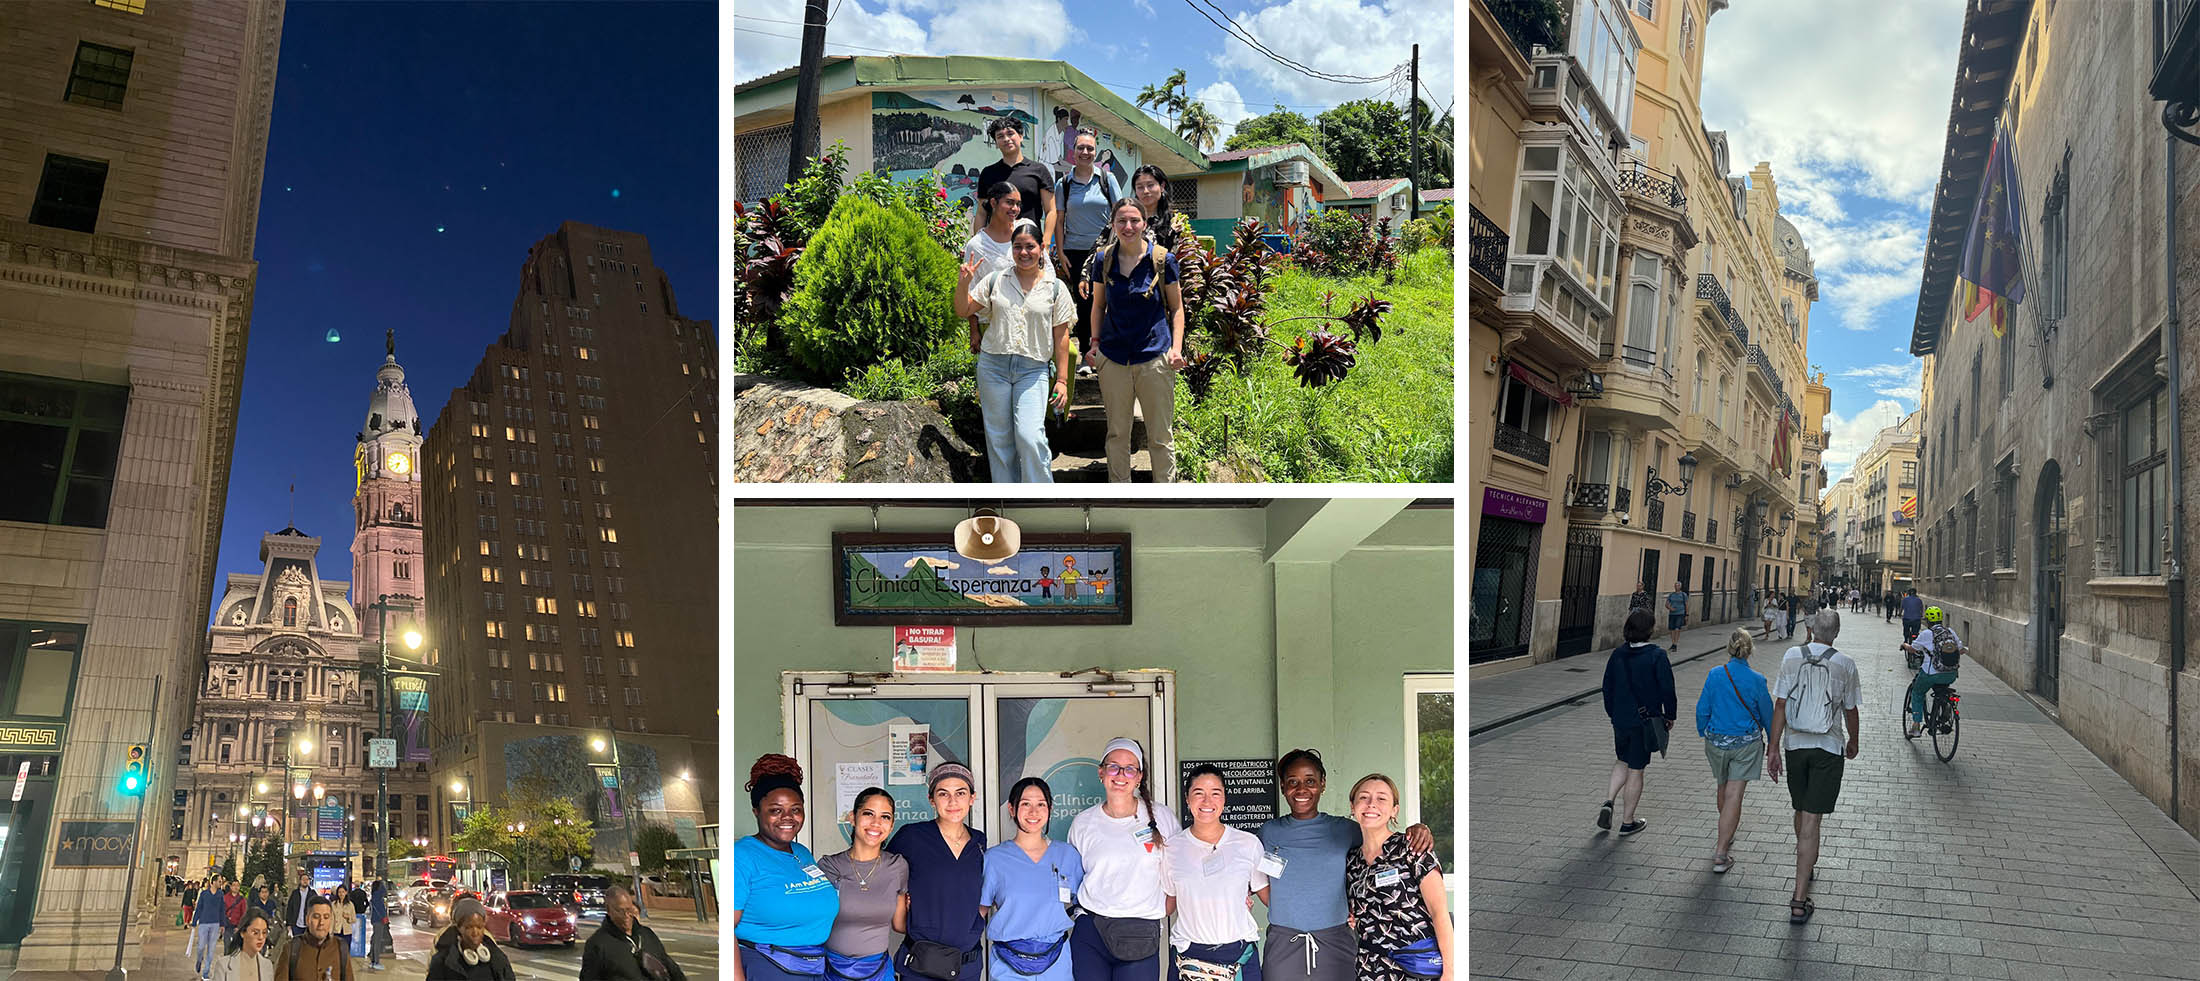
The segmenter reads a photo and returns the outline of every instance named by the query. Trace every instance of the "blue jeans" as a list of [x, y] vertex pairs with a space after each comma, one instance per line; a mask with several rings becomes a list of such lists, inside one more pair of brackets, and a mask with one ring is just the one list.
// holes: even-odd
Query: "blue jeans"
[[220, 945], [220, 937], [224, 925], [219, 923], [195, 923], [196, 942], [195, 961], [198, 976], [202, 978], [210, 976], [212, 966], [221, 954]]
[[1957, 680], [1958, 672], [1952, 671], [1935, 674], [1927, 674], [1920, 670], [1909, 687], [1909, 706], [1914, 719], [1922, 721], [1925, 715], [1925, 698], [1931, 687], [1938, 685], [1951, 685]]
[[977, 383], [993, 482], [1051, 483], [1051, 450], [1045, 437], [1044, 422], [1048, 399], [1050, 367], [1047, 363], [1020, 356], [981, 352], [977, 358]]

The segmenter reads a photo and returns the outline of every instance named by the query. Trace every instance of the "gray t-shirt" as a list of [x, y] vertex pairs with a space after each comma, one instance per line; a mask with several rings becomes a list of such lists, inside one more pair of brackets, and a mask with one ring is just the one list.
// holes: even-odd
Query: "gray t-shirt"
[[907, 892], [909, 872], [906, 860], [898, 854], [883, 852], [875, 863], [853, 861], [848, 851], [819, 858], [816, 862], [839, 892], [840, 906], [825, 946], [844, 956], [862, 957], [886, 951], [892, 934], [892, 918], [902, 894]]

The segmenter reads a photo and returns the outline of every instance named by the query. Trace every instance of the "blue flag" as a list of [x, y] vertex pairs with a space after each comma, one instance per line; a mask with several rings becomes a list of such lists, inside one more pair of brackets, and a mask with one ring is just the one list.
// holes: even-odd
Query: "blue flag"
[[1994, 139], [1966, 237], [1959, 274], [1964, 284], [1963, 320], [1969, 321], [1990, 308], [1992, 329], [1997, 338], [2005, 335], [2012, 306], [2023, 301], [2025, 286], [2021, 257], [2023, 228], [2022, 187], [2017, 172], [2010, 133], [1997, 121]]

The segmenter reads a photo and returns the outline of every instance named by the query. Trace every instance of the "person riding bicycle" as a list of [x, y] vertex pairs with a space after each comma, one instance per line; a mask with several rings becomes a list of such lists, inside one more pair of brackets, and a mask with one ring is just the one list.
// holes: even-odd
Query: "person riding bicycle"
[[1901, 645], [1917, 672], [1909, 688], [1910, 721], [1906, 735], [1915, 739], [1921, 732], [1921, 722], [1925, 715], [1925, 695], [1932, 687], [1943, 685], [1952, 685], [1957, 678], [1960, 658], [1969, 651], [1954, 629], [1945, 623], [1944, 612], [1938, 606], [1928, 606], [1923, 611], [1924, 627], [1914, 639]]

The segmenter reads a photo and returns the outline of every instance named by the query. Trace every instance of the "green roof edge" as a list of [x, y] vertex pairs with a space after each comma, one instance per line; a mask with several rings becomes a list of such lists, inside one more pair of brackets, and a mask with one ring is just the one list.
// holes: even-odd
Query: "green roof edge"
[[1131, 104], [1066, 61], [1051, 59], [1023, 59], [957, 55], [941, 56], [899, 55], [855, 58], [857, 84], [937, 83], [943, 85], [978, 83], [1002, 86], [1065, 84], [1075, 88], [1140, 130], [1147, 138], [1183, 158], [1197, 163], [1204, 171], [1210, 167], [1205, 155]]

